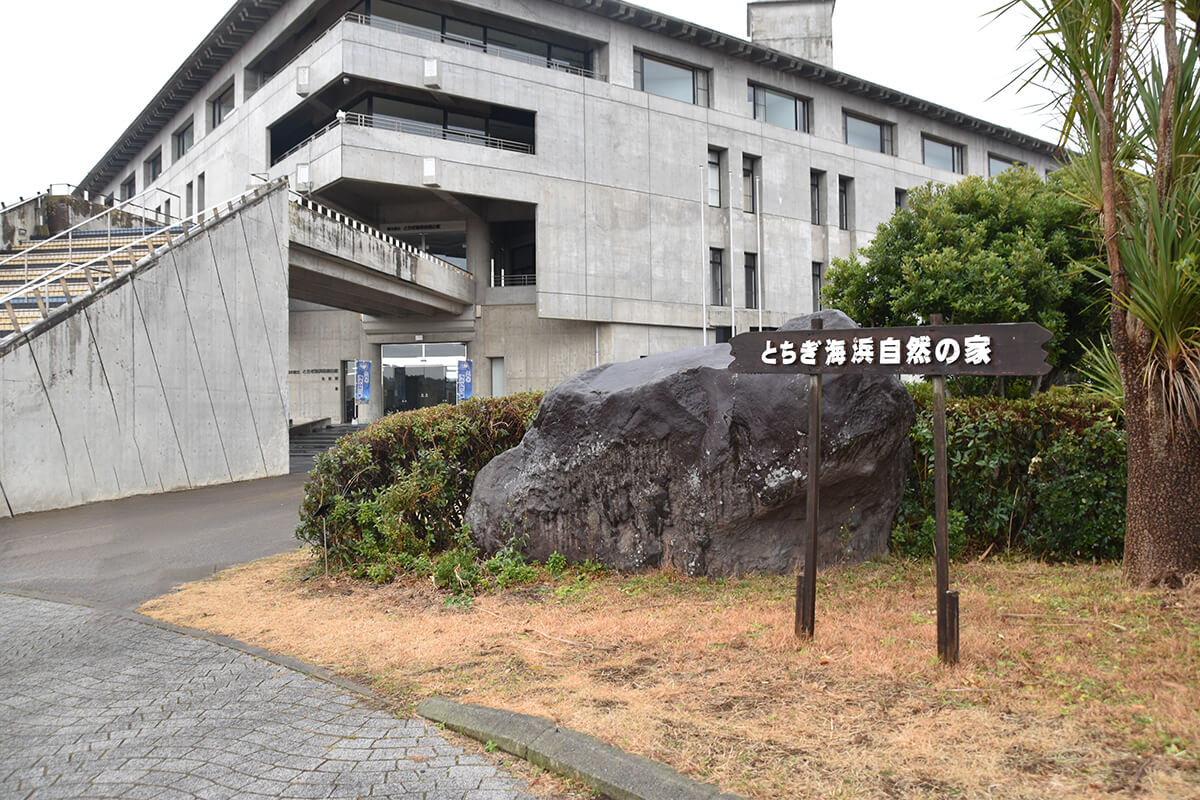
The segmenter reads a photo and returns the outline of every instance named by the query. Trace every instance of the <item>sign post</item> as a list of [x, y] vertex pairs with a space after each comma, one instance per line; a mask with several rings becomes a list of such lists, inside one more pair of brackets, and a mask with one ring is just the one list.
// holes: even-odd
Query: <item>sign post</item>
[[958, 594], [949, 589], [948, 550], [948, 490], [944, 377], [948, 375], [1042, 375], [1050, 370], [1043, 348], [1052, 335], [1036, 323], [1010, 323], [946, 326], [940, 314], [932, 316], [929, 326], [824, 330], [820, 319], [814, 319], [811, 330], [742, 333], [731, 340], [733, 360], [729, 368], [733, 372], [810, 374], [809, 466], [804, 574], [798, 577], [795, 630], [797, 637], [812, 637], [814, 632], [821, 435], [821, 374], [921, 374], [933, 377], [935, 452], [935, 492], [937, 580], [937, 637], [939, 658], [950, 665], [958, 662]]
[[[799, 638], [813, 638], [815, 628], [815, 613], [819, 495], [819, 482], [822, 441], [821, 422], [822, 375], [818, 372], [810, 375], [808, 445], [808, 484], [806, 491], [807, 538], [806, 542], [804, 572], [798, 579], [796, 602], [795, 635]], [[823, 329], [823, 322], [819, 317], [811, 321], [813, 331]]]

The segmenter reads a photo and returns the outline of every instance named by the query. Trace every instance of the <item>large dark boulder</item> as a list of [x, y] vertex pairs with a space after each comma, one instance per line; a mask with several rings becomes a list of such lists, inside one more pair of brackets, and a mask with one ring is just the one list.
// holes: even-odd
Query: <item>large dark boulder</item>
[[[519, 446], [496, 457], [477, 476], [466, 519], [478, 544], [489, 552], [516, 540], [531, 557], [542, 559], [557, 551], [573, 561], [591, 557], [622, 571], [667, 565], [692, 576], [794, 571], [802, 559], [807, 477], [808, 375], [731, 374], [729, 345], [712, 345], [599, 367], [569, 378], [545, 396], [532, 427]], [[914, 417], [913, 401], [896, 377], [825, 376], [822, 409], [824, 439], [819, 518], [819, 562], [860, 561], [883, 553], [901, 494], [910, 449], [908, 432]], [[826, 328], [856, 327], [843, 313], [819, 312]], [[810, 316], [792, 319], [785, 329], [808, 329]]]

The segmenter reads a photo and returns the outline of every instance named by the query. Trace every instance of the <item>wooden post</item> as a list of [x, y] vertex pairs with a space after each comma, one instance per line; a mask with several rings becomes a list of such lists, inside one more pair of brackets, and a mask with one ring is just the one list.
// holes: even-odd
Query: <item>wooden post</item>
[[[932, 377], [935, 478], [935, 518], [936, 522], [935, 545], [936, 568], [937, 650], [941, 662], [948, 664], [956, 664], [958, 660], [958, 605], [956, 592], [952, 604], [949, 599], [948, 544], [948, 478], [945, 409], [945, 378], [939, 374]], [[931, 325], [943, 325], [944, 321], [943, 314], [930, 314]]]
[[[808, 445], [808, 484], [806, 490], [807, 537], [805, 551], [804, 572], [798, 577], [796, 605], [795, 634], [798, 638], [813, 638], [815, 626], [815, 610], [820, 467], [821, 457], [821, 403], [822, 383], [821, 374], [810, 375]], [[812, 330], [823, 329], [823, 321], [818, 317], [811, 321]]]

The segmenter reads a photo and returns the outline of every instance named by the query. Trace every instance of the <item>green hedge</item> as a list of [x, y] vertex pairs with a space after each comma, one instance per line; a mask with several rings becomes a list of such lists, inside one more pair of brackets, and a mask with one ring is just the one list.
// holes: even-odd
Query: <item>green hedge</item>
[[443, 405], [391, 415], [338, 441], [330, 450], [318, 456], [306, 484], [296, 536], [320, 551], [326, 543], [331, 568], [378, 580], [389, 579], [394, 567], [409, 567], [412, 561], [468, 545], [462, 534], [463, 517], [476, 473], [496, 455], [518, 444], [535, 416], [542, 394], [525, 393], [492, 399], [473, 399], [457, 406]]
[[[1024, 401], [985, 397], [947, 398], [947, 438], [950, 487], [950, 536], [952, 553], [1016, 550], [1052, 560], [1119, 559], [1123, 547], [1126, 480], [1124, 434], [1110, 405], [1066, 389], [1055, 389]], [[931, 392], [927, 383], [911, 385], [918, 417], [911, 432], [914, 449], [913, 464], [891, 538], [892, 551], [906, 556], [932, 553], [934, 490]]]

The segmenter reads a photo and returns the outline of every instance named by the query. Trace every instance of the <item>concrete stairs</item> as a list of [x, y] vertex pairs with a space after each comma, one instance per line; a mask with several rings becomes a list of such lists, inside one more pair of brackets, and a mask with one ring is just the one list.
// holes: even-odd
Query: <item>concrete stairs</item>
[[[139, 261], [184, 232], [184, 227], [73, 231], [69, 238], [51, 240], [20, 250], [0, 250], [0, 297], [7, 298], [0, 310], [0, 340], [45, 318], [50, 311], [90, 293], [132, 267]], [[24, 287], [30, 288], [15, 296], [7, 297]], [[40, 279], [47, 279], [39, 286], [32, 286]]]
[[364, 425], [344, 424], [346, 425], [331, 425], [310, 430], [308, 426], [300, 426], [292, 430], [289, 437], [290, 449], [290, 469], [291, 473], [308, 472], [312, 469], [315, 457], [331, 448], [341, 437], [364, 429]]

